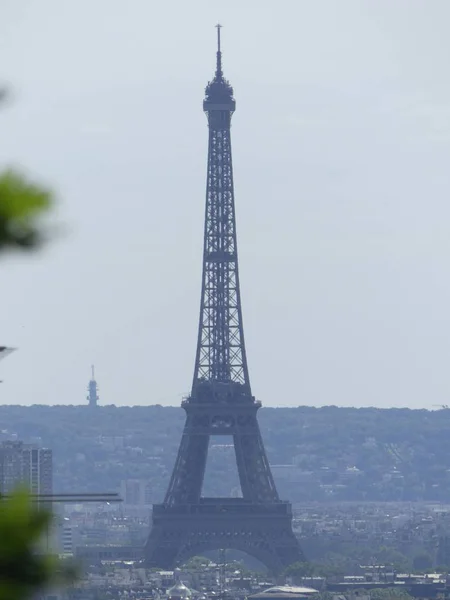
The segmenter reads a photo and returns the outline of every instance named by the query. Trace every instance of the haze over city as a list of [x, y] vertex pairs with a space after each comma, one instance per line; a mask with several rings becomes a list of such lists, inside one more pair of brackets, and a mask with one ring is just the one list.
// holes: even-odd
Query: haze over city
[[0, 163], [17, 165], [54, 188], [58, 196], [55, 237], [40, 254], [9, 257], [2, 262], [2, 342], [20, 349], [1, 364], [2, 404], [82, 404], [92, 361], [96, 366], [102, 404], [178, 404], [192, 381], [199, 308], [208, 126], [202, 111], [203, 88], [214, 73], [216, 21], [223, 23], [223, 71], [234, 87], [237, 106], [232, 128], [233, 154], [244, 325], [253, 393], [268, 406], [324, 405], [428, 407], [448, 403], [450, 343], [449, 221], [450, 87], [447, 74], [449, 4], [445, 2], [348, 0], [344, 3], [284, 1], [167, 2], [154, 5], [136, 0], [126, 8], [116, 0], [68, 3], [51, 0], [4, 1], [0, 29], [2, 52], [1, 80], [11, 89], [10, 103], [0, 111]]

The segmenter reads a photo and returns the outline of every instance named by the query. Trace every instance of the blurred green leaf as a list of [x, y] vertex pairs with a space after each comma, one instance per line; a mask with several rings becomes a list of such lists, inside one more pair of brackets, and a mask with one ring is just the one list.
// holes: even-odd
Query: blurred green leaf
[[0, 499], [0, 600], [24, 600], [32, 597], [37, 593], [52, 585], [61, 585], [73, 581], [75, 574], [73, 565], [43, 552], [42, 546], [47, 536], [52, 520], [51, 512], [42, 509], [32, 502], [26, 491], [20, 490], [9, 497]]
[[39, 224], [40, 218], [53, 206], [53, 195], [50, 191], [27, 179], [24, 175], [12, 170], [7, 170], [0, 174], [0, 251], [9, 248], [15, 248], [30, 249], [39, 246], [44, 239]]

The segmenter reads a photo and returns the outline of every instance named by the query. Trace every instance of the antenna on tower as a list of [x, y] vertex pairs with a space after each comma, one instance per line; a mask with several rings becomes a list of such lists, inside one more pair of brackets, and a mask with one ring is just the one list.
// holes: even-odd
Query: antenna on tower
[[217, 55], [216, 72], [216, 76], [217, 78], [221, 78], [223, 77], [222, 66], [221, 43], [221, 30], [222, 26], [219, 22], [216, 26], [217, 30]]

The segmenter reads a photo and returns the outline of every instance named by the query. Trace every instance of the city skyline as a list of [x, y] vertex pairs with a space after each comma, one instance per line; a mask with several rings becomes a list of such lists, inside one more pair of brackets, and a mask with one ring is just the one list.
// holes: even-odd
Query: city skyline
[[448, 46], [445, 29], [450, 7], [439, 0], [426, 8], [420, 1], [390, 3], [350, 2], [338, 7], [327, 1], [319, 7], [287, 0], [275, 9], [268, 3], [231, 1], [225, 9], [200, 0], [191, 11], [178, 0], [158, 9], [158, 16], [141, 0], [125, 15], [122, 3], [101, 1], [94, 7], [84, 1], [63, 10], [55, 0], [22, 4], [7, 2], [1, 30], [5, 59], [1, 77], [13, 91], [10, 103], [0, 113], [0, 127], [5, 141], [0, 151], [0, 164], [17, 164], [56, 189], [59, 200], [56, 238], [37, 257], [18, 256], [2, 260], [3, 287], [9, 291], [3, 302], [2, 342], [20, 349], [1, 365], [3, 404], [85, 404], [86, 372], [94, 361], [102, 384], [102, 404], [177, 404], [188, 391], [193, 364], [199, 301], [205, 150], [202, 92], [211, 70], [216, 21], [224, 24], [224, 62], [239, 98], [239, 110], [232, 127], [243, 303], [249, 367], [255, 395], [267, 406], [322, 404], [428, 407], [449, 402], [447, 366], [450, 346], [447, 218], [450, 182], [446, 171], [450, 152], [450, 85], [443, 77]]

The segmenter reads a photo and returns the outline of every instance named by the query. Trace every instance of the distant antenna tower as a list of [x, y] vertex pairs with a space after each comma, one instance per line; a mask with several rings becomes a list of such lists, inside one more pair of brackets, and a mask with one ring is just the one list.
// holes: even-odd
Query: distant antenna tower
[[88, 385], [88, 394], [87, 399], [89, 402], [89, 406], [93, 407], [97, 406], [99, 398], [98, 393], [98, 386], [95, 377], [94, 364], [91, 367], [91, 379]]

